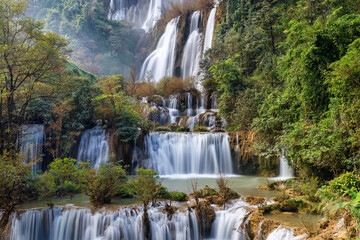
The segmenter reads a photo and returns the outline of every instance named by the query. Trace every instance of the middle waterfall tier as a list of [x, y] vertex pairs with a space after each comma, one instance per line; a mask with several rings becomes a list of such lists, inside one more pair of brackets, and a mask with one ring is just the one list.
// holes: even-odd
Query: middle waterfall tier
[[145, 137], [145, 147], [147, 158], [140, 163], [143, 167], [153, 169], [161, 175], [182, 175], [197, 174], [216, 175], [220, 171], [225, 174], [234, 174], [233, 164], [231, 158], [231, 153], [228, 134], [224, 133], [172, 133], [174, 132], [163, 133], [153, 132]]

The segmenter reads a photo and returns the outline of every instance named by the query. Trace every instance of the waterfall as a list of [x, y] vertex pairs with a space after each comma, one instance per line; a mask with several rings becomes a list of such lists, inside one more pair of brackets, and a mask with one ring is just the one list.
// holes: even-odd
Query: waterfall
[[200, 32], [199, 24], [201, 20], [201, 16], [200, 11], [195, 11], [191, 16], [190, 31], [189, 36], [185, 45], [183, 52], [182, 65], [181, 63], [182, 73], [182, 78], [185, 79], [192, 76], [196, 76], [199, 71], [199, 64], [201, 57], [202, 35], [201, 30]]
[[[95, 212], [87, 208], [77, 208], [71, 205], [65, 206], [56, 206], [52, 209], [47, 208], [41, 209], [36, 209], [22, 210], [12, 215], [11, 224], [10, 240], [119, 240], [123, 239], [130, 240], [144, 240], [143, 217], [143, 211], [141, 206], [123, 207], [116, 210], [107, 210], [104, 208]], [[182, 207], [175, 212], [170, 219], [162, 208], [149, 208], [148, 213], [150, 224], [150, 240], [200, 240], [200, 226], [194, 210], [190, 209], [186, 207]], [[215, 210], [215, 219], [210, 229], [204, 233], [203, 239], [214, 240], [248, 240], [246, 224], [248, 221], [250, 211], [259, 207], [250, 205], [239, 199], [225, 210]], [[269, 235], [268, 240], [302, 240], [305, 235], [295, 237], [293, 229], [288, 230], [280, 226]]]
[[271, 233], [270, 234], [266, 239], [267, 240], [302, 240], [306, 239], [307, 235], [306, 234], [298, 236], [294, 236], [294, 229], [288, 229], [284, 228], [281, 226], [278, 227], [278, 228]]
[[245, 218], [249, 212], [247, 208], [251, 206], [242, 201], [239, 201], [236, 205], [232, 207], [227, 210], [222, 210], [216, 211], [216, 215], [215, 219], [211, 233], [211, 239], [215, 239], [232, 240], [232, 239], [247, 240], [246, 236], [245, 231], [241, 226], [245, 220]]
[[206, 111], [205, 106], [205, 98], [203, 94], [201, 94], [200, 99], [200, 101], [198, 97], [197, 99], [197, 108], [196, 113], [197, 115], [200, 114], [204, 113]]
[[289, 165], [287, 160], [284, 154], [281, 154], [280, 159], [279, 157], [280, 167], [280, 173], [279, 178], [283, 179], [292, 178], [294, 177], [293, 171]]
[[108, 19], [122, 21], [122, 20], [130, 22], [143, 29], [148, 33], [154, 27], [157, 21], [161, 18], [163, 10], [169, 8], [171, 3], [180, 3], [186, 1], [184, 0], [137, 0], [110, 0], [110, 6], [108, 15]]
[[176, 121], [176, 117], [178, 117], [180, 116], [180, 112], [177, 108], [178, 104], [178, 101], [176, 96], [170, 96], [169, 102], [170, 103], [165, 106], [168, 108], [170, 117], [170, 123], [175, 123]]
[[213, 36], [214, 32], [215, 23], [216, 7], [212, 9], [209, 15], [206, 26], [205, 38], [204, 41], [203, 52], [205, 55], [205, 53], [208, 49], [212, 47]]
[[144, 167], [153, 169], [161, 175], [171, 175], [176, 174], [189, 176], [189, 174], [207, 174], [216, 175], [220, 169], [224, 174], [234, 174], [232, 163], [229, 140], [228, 134], [220, 133], [213, 134], [209, 133], [205, 134], [196, 133], [191, 133], [187, 134], [183, 133], [175, 133], [171, 132], [167, 133], [163, 133], [153, 132], [146, 136], [145, 139], [146, 152], [148, 155], [148, 159], [144, 160]]
[[187, 97], [186, 108], [187, 108], [185, 112], [186, 114], [186, 116], [191, 116], [193, 115], [192, 102], [192, 97], [191, 93], [187, 93]]
[[[155, 50], [147, 57], [142, 66], [140, 74], [140, 81], [142, 81], [148, 77], [157, 82], [166, 76], [172, 76], [173, 74], [175, 62], [175, 55], [177, 35], [177, 25], [180, 17], [178, 17], [171, 20], [167, 25], [164, 33], [161, 37], [159, 41]], [[150, 76], [147, 75], [150, 74]]]
[[34, 125], [23, 125], [20, 138], [20, 155], [23, 160], [27, 163], [32, 163], [30, 162], [36, 163], [32, 167], [32, 171], [34, 174], [37, 170], [41, 170], [41, 165], [42, 167], [41, 160], [43, 151], [43, 147], [45, 140], [45, 134], [44, 125], [32, 124]]
[[[93, 214], [90, 209], [65, 206], [66, 207], [55, 207], [52, 209], [47, 208], [40, 210], [28, 210], [23, 213], [13, 215], [12, 220], [12, 229], [10, 237], [11, 240], [119, 240], [123, 239], [130, 240], [140, 240], [144, 239], [144, 234], [142, 226], [143, 211], [139, 208], [121, 208], [115, 211], [107, 211], [103, 210]], [[158, 240], [175, 240], [190, 239], [199, 240], [199, 229], [197, 219], [195, 214], [192, 210], [178, 211], [174, 214], [170, 221], [165, 213], [156, 208], [152, 208], [148, 211], [150, 222], [151, 239]]]
[[95, 168], [99, 167], [103, 163], [109, 161], [109, 146], [108, 142], [106, 138], [105, 131], [99, 126], [97, 126], [92, 129], [86, 130], [82, 135], [79, 147], [77, 159], [78, 162], [84, 162], [90, 160], [91, 165]]

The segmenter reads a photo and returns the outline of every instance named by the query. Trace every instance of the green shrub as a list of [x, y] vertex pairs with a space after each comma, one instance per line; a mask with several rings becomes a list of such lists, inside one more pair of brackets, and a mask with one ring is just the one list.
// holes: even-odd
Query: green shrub
[[123, 187], [126, 180], [126, 173], [122, 166], [118, 165], [114, 163], [104, 163], [97, 169], [90, 169], [89, 167], [83, 183], [85, 191], [85, 194], [90, 197], [90, 202], [95, 206], [99, 206], [105, 204], [110, 204], [112, 199], [120, 190]]
[[172, 130], [170, 128], [161, 126], [162, 127], [157, 127], [156, 126], [155, 131], [160, 132], [169, 132]]
[[303, 208], [306, 207], [307, 204], [301, 199], [286, 199], [282, 205], [281, 207], [281, 211], [290, 212], [298, 212], [298, 210]]
[[190, 128], [188, 127], [178, 127], [180, 128], [176, 129], [176, 132], [190, 132]]
[[360, 190], [360, 176], [352, 172], [347, 172], [332, 180], [326, 185], [323, 186], [317, 191], [316, 196], [322, 199], [325, 199], [334, 200], [342, 196], [349, 196], [348, 192], [359, 192]]
[[171, 131], [176, 131], [180, 126], [176, 123], [172, 123], [167, 126]]
[[187, 195], [185, 194], [186, 193], [173, 191], [169, 193], [170, 195], [170, 200], [177, 201], [186, 201], [187, 197]]
[[348, 191], [352, 191], [359, 192], [360, 190], [360, 176], [356, 174], [353, 173], [355, 172], [348, 172], [344, 174], [343, 174], [329, 182], [328, 186], [331, 191], [335, 193], [342, 194], [348, 193]]
[[203, 126], [194, 126], [193, 132], [210, 132], [210, 131], [207, 127]]
[[167, 188], [164, 186], [160, 185], [158, 189], [158, 193], [157, 198], [162, 199], [170, 199], [171, 197], [170, 193], [169, 193]]
[[39, 190], [40, 198], [51, 202], [51, 199], [57, 196], [61, 196], [72, 195], [78, 193], [80, 193], [82, 189], [81, 184], [81, 179], [83, 175], [83, 170], [78, 167], [76, 159], [65, 158], [63, 159], [56, 159], [48, 165], [49, 170], [39, 177], [39, 184], [38, 188]]

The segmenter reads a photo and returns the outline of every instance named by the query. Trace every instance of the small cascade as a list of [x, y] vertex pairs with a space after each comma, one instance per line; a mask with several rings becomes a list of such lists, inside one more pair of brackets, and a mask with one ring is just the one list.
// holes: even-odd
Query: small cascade
[[212, 9], [209, 15], [207, 22], [205, 36], [203, 50], [203, 54], [205, 54], [205, 53], [208, 49], [212, 47], [213, 36], [214, 34], [215, 23], [216, 7]]
[[175, 55], [177, 35], [177, 28], [179, 17], [178, 17], [171, 20], [167, 25], [164, 33], [161, 37], [159, 41], [155, 50], [147, 57], [142, 66], [140, 74], [140, 82], [149, 77], [154, 81], [157, 82], [161, 79], [166, 76], [172, 76], [174, 71], [175, 59]]
[[211, 108], [214, 112], [215, 111], [218, 109], [218, 101], [217, 97], [213, 97], [212, 99], [211, 97]]
[[284, 154], [281, 154], [280, 159], [279, 157], [280, 167], [280, 173], [279, 178], [283, 179], [292, 178], [294, 177], [293, 171], [289, 165], [287, 160]]
[[85, 162], [89, 159], [92, 167], [97, 168], [102, 164], [109, 161], [109, 146], [108, 142], [106, 138], [105, 130], [104, 130], [99, 126], [97, 126], [92, 129], [86, 130], [82, 135], [79, 147], [77, 159], [78, 162]]
[[242, 224], [244, 223], [246, 217], [249, 212], [247, 208], [249, 205], [242, 201], [240, 201], [232, 207], [227, 210], [222, 210], [216, 211], [216, 215], [211, 234], [211, 239], [216, 239], [233, 240], [231, 239], [247, 240], [245, 229], [242, 228]]
[[44, 125], [32, 124], [34, 125], [23, 125], [20, 140], [20, 154], [22, 158], [27, 163], [32, 163], [30, 162], [36, 163], [32, 167], [32, 172], [34, 173], [41, 169], [42, 165], [41, 162], [43, 150], [44, 143], [46, 138]]
[[170, 119], [170, 123], [174, 123], [176, 122], [176, 118], [180, 116], [180, 112], [177, 108], [178, 104], [178, 101], [176, 96], [171, 96], [169, 100], [169, 104], [166, 105], [169, 111]]
[[264, 221], [265, 220], [262, 220], [259, 225], [257, 234], [258, 240], [262, 240], [262, 225]]
[[189, 36], [185, 45], [183, 52], [182, 65], [181, 63], [182, 73], [182, 78], [185, 79], [192, 76], [194, 77], [198, 75], [199, 69], [199, 64], [201, 57], [202, 37], [201, 28], [198, 26], [201, 21], [201, 16], [200, 11], [196, 11], [191, 15], [190, 32]]
[[197, 105], [196, 114], [198, 115], [204, 113], [205, 113], [206, 109], [205, 108], [205, 98], [203, 94], [201, 94], [200, 98], [197, 99]]
[[228, 134], [220, 133], [213, 134], [209, 133], [205, 134], [196, 133], [191, 133], [187, 134], [183, 133], [175, 133], [171, 132], [167, 133], [163, 133], [153, 132], [146, 136], [145, 140], [146, 152], [148, 155], [148, 159], [144, 160], [143, 164], [145, 168], [155, 169], [161, 175], [169, 175], [178, 174], [176, 175], [205, 174], [216, 175], [220, 169], [224, 174], [233, 174], [234, 172], [232, 164], [229, 140]]
[[192, 95], [189, 93], [187, 93], [187, 97], [185, 98], [187, 98], [186, 105], [186, 110], [185, 112], [186, 116], [191, 116], [193, 115], [192, 102]]
[[288, 229], [284, 228], [281, 226], [278, 227], [278, 228], [271, 233], [269, 235], [266, 239], [267, 240], [302, 240], [306, 239], [307, 235], [306, 234], [297, 236], [294, 236], [294, 229]]
[[[12, 216], [12, 229], [10, 239], [13, 240], [98, 240], [108, 240], [135, 239], [140, 240], [144, 239], [143, 224], [142, 220], [143, 212], [140, 208], [124, 208], [114, 211], [104, 211], [93, 213], [90, 209], [69, 207], [54, 207], [53, 209], [31, 210]], [[189, 239], [200, 240], [199, 228], [195, 212], [187, 210], [183, 212], [177, 211], [170, 220], [165, 213], [155, 208], [149, 210], [151, 238], [155, 240], [162, 239], [174, 240]]]

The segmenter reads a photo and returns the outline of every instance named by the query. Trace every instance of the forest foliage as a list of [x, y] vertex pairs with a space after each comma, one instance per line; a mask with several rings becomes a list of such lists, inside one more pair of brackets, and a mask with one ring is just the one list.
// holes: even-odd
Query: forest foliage
[[321, 179], [329, 179], [346, 171], [358, 171], [360, 166], [359, 121], [360, 53], [360, 1], [348, 1], [328, 0], [324, 1], [304, 0], [288, 1], [274, 0], [242, 1], [226, 0], [217, 27], [213, 48], [208, 51], [205, 59], [201, 62], [203, 82], [208, 95], [219, 95], [220, 114], [228, 121], [230, 131], [256, 131], [256, 139], [253, 147], [258, 153], [262, 162], [267, 166], [274, 163], [282, 151], [286, 152], [288, 159], [299, 175], [319, 177]]

